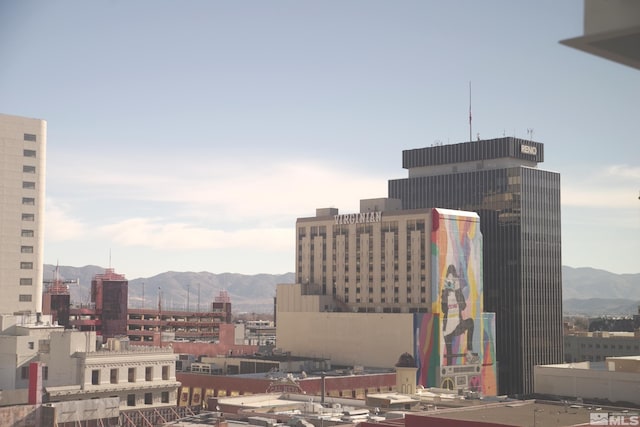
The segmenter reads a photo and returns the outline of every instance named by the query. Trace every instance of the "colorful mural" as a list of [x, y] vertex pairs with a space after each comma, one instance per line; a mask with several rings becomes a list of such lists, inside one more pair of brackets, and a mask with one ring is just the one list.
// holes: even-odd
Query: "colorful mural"
[[498, 391], [497, 386], [497, 369], [495, 355], [495, 313], [483, 313], [482, 319], [483, 321], [483, 334], [482, 365], [481, 378], [482, 392], [484, 395], [493, 396], [497, 395]]
[[[419, 357], [422, 364], [429, 360], [428, 369], [419, 370], [421, 375], [428, 371], [426, 380], [418, 378], [420, 384], [458, 390], [479, 391], [487, 395], [495, 395], [494, 324], [494, 316], [483, 313], [482, 250], [482, 239], [479, 216], [475, 213], [434, 208], [432, 216], [431, 249], [432, 257], [432, 325], [437, 325], [433, 330], [434, 342], [429, 346], [420, 347]], [[437, 375], [431, 376], [434, 362], [438, 364]]]
[[431, 313], [422, 313], [418, 314], [414, 314], [414, 331], [415, 335], [414, 342], [414, 356], [418, 369], [417, 373], [416, 384], [425, 387], [432, 387], [436, 386], [435, 379], [437, 378], [439, 365], [438, 345], [439, 317]]

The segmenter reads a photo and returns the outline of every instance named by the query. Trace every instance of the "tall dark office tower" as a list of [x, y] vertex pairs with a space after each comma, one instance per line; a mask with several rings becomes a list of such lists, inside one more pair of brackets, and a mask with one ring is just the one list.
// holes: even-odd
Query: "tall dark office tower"
[[473, 211], [479, 213], [484, 241], [483, 255], [484, 311], [496, 313], [496, 347], [498, 367], [498, 391], [502, 394], [529, 394], [533, 392], [533, 366], [540, 364], [563, 363], [560, 177], [558, 173], [538, 169], [536, 165], [544, 159], [543, 144], [510, 137], [431, 147], [403, 151], [403, 168], [408, 169], [409, 178], [388, 181], [389, 197], [402, 200], [402, 209], [437, 207]]

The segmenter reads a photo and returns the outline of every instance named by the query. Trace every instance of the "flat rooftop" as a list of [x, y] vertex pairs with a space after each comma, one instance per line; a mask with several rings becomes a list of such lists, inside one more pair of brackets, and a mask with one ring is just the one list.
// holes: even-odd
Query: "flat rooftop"
[[429, 411], [423, 414], [432, 417], [460, 420], [503, 424], [516, 427], [529, 427], [533, 425], [542, 426], [572, 426], [585, 424], [589, 425], [591, 413], [623, 412], [621, 408], [615, 409], [579, 404], [532, 401], [519, 401], [470, 407]]

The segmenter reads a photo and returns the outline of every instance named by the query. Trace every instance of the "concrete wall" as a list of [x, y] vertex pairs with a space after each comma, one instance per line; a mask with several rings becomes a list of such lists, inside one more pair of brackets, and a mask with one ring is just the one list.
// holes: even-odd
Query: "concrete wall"
[[15, 406], [3, 408], [0, 408], [0, 426], [7, 427], [36, 427], [36, 407], [33, 405], [21, 405], [19, 406]]
[[570, 365], [551, 365], [534, 367], [534, 392], [538, 394], [552, 395], [566, 397], [580, 397], [586, 399], [606, 399], [612, 402], [629, 402], [640, 406], [640, 373], [618, 372], [603, 370], [584, 369], [585, 364], [574, 364]]
[[325, 305], [331, 304], [332, 298], [328, 296], [316, 295], [302, 295], [302, 285], [298, 283], [299, 284], [279, 284], [276, 289], [277, 313], [294, 311], [309, 312], [315, 312], [322, 311]]
[[637, 26], [640, 19], [640, 2], [627, 0], [609, 0], [605, 1], [599, 0], [586, 0], [584, 4], [585, 9], [584, 18], [584, 31], [587, 35], [611, 31], [619, 31]]
[[345, 313], [323, 312], [310, 313], [300, 312], [278, 312], [277, 347], [296, 356], [330, 358], [333, 365], [361, 365], [370, 367], [392, 368], [402, 353], [407, 352], [413, 355], [413, 315], [406, 313]]

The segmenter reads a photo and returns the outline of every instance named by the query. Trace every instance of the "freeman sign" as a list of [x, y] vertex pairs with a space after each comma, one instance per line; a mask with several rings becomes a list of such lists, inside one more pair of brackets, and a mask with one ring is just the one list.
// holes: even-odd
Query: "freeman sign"
[[366, 212], [364, 213], [359, 213], [339, 215], [334, 215], [335, 223], [336, 225], [343, 224], [353, 224], [366, 223], [381, 222], [382, 212]]
[[537, 153], [537, 149], [535, 146], [521, 145], [521, 153], [535, 156]]

